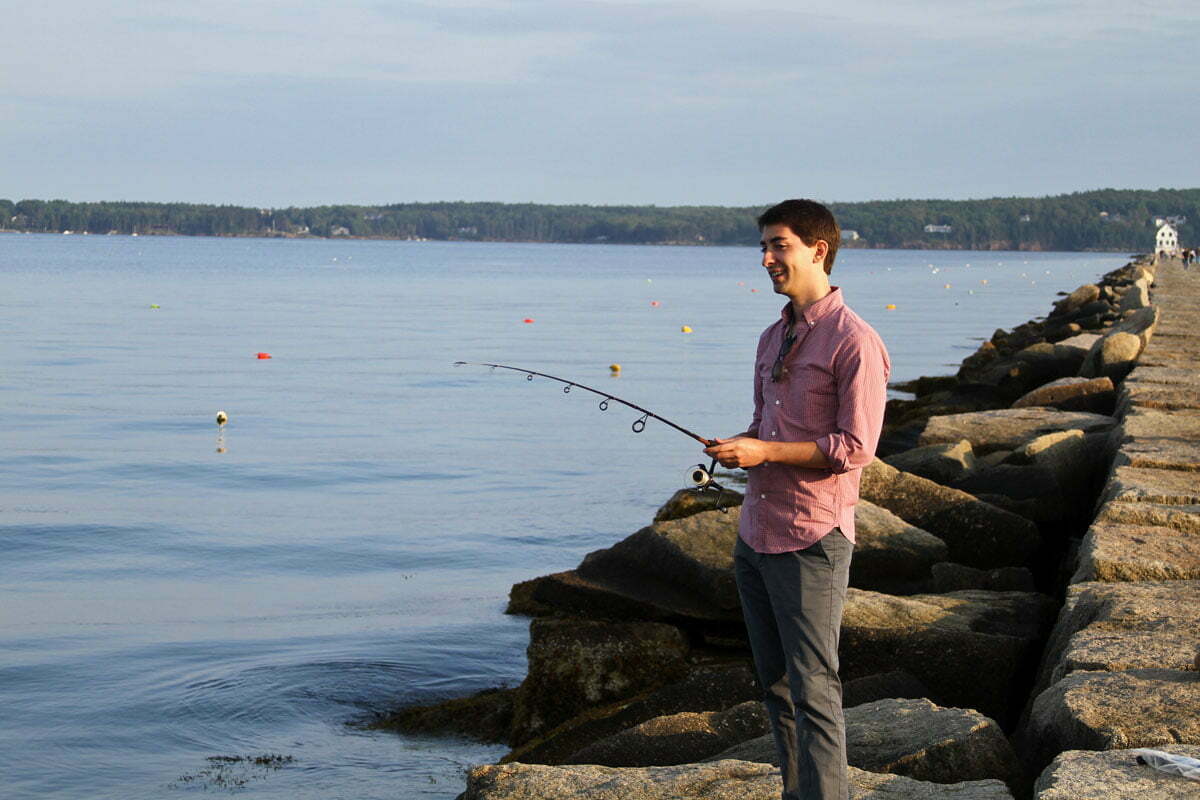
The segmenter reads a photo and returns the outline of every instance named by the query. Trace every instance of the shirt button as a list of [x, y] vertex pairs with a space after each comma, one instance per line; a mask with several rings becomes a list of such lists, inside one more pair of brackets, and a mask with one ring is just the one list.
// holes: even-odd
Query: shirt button
[[772, 438], [773, 437], [777, 435], [777, 432], [776, 431], [772, 431], [771, 434]]
[[761, 493], [763, 494], [760, 494], [760, 499], [765, 499], [766, 497], [765, 493]]
[[777, 399], [774, 402], [775, 405], [780, 405], [781, 401]]

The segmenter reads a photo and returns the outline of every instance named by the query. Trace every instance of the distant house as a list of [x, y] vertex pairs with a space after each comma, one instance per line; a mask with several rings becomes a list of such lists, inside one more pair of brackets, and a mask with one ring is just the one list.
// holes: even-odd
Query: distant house
[[1032, 218], [1030, 214], [1022, 214], [1019, 218], [1019, 223], [1030, 223]]
[[343, 226], [333, 226], [330, 231], [330, 236], [350, 236], [350, 231], [347, 227]]
[[952, 226], [948, 225], [943, 225], [927, 224], [924, 228], [925, 233], [949, 234], [952, 230]]
[[859, 233], [855, 230], [848, 229], [841, 231], [841, 239], [847, 241], [857, 241], [860, 237]]
[[1158, 254], [1164, 254], [1173, 256], [1178, 254], [1179, 250], [1177, 230], [1173, 226], [1165, 222], [1157, 229], [1155, 251]]

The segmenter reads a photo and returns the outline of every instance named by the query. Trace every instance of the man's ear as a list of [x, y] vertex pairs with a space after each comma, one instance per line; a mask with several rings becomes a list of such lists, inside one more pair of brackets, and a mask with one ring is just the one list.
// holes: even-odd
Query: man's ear
[[820, 239], [819, 238], [814, 246], [814, 263], [823, 262], [829, 251], [829, 246], [827, 241]]

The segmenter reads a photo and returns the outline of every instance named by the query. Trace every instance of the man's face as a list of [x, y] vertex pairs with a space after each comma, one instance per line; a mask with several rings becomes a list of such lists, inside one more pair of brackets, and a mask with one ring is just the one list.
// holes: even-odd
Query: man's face
[[762, 266], [767, 269], [775, 292], [792, 297], [805, 291], [824, 273], [823, 264], [828, 245], [819, 239], [810, 247], [786, 225], [770, 225], [763, 228], [761, 234]]

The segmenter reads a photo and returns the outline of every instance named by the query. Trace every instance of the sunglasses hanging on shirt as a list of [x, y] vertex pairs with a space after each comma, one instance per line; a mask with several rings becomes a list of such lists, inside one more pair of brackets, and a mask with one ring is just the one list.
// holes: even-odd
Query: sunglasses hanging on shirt
[[778, 382], [782, 376], [784, 359], [793, 345], [796, 339], [796, 335], [789, 325], [788, 332], [781, 343], [780, 349], [771, 371], [771, 378], [772, 382]]

